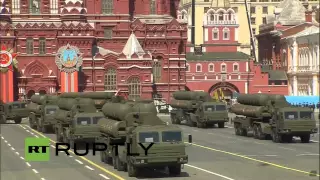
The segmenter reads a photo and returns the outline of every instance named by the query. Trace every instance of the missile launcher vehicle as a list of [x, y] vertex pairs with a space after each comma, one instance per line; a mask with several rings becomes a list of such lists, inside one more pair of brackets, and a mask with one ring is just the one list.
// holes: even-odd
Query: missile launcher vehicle
[[30, 127], [44, 133], [53, 132], [56, 122], [54, 115], [59, 108], [58, 108], [57, 104], [59, 97], [55, 95], [34, 95], [31, 97], [31, 101], [28, 105], [28, 108], [30, 112], [29, 115], [29, 119]]
[[230, 111], [238, 115], [233, 119], [234, 124], [235, 134], [241, 136], [247, 136], [248, 132], [252, 130], [254, 138], [263, 140], [271, 137], [273, 141], [277, 143], [288, 142], [292, 141], [293, 136], [299, 136], [302, 143], [308, 143], [310, 140], [310, 135], [317, 132], [316, 123], [313, 110], [311, 108], [303, 107], [296, 107], [289, 104], [283, 95], [254, 94], [240, 94], [237, 99], [238, 103], [231, 106]]
[[211, 126], [218, 124], [218, 128], [224, 128], [225, 124], [228, 120], [228, 112], [226, 107], [226, 103], [218, 101], [213, 100], [208, 93], [204, 92], [188, 91], [178, 91], [173, 93], [174, 98], [169, 105], [174, 109], [170, 113], [172, 124], [179, 124], [185, 120], [189, 126], [196, 126], [199, 128], [203, 128]]
[[9, 120], [15, 120], [13, 121], [17, 124], [20, 124], [22, 120], [22, 118], [24, 118], [28, 117], [28, 114], [29, 112], [27, 108], [27, 104], [26, 102], [14, 101], [16, 102], [12, 102], [6, 103], [0, 102], [0, 124], [4, 124], [5, 123]]
[[95, 103], [93, 99], [74, 96], [71, 94], [61, 94], [57, 104], [59, 108], [55, 114], [55, 118], [57, 122], [55, 127], [55, 131], [56, 135], [58, 141], [68, 143], [70, 144], [71, 148], [74, 148], [74, 144], [78, 142], [94, 142], [96, 136], [99, 136], [99, 132], [97, 123], [100, 118], [104, 117], [103, 113], [98, 110]]
[[[175, 175], [179, 175], [181, 172], [181, 165], [188, 162], [188, 157], [186, 154], [182, 131], [180, 128], [175, 125], [169, 125], [161, 120], [156, 114], [155, 108], [154, 104], [138, 102], [134, 103], [129, 102], [125, 103], [106, 103], [102, 108], [105, 118], [100, 119], [98, 123], [101, 135], [97, 137], [96, 142], [107, 144], [107, 149], [100, 154], [102, 162], [112, 165], [119, 171], [128, 171], [128, 175], [131, 177], [136, 177], [141, 171], [141, 169], [146, 167], [155, 169], [168, 167], [170, 174]], [[143, 149], [146, 148], [147, 152]]]

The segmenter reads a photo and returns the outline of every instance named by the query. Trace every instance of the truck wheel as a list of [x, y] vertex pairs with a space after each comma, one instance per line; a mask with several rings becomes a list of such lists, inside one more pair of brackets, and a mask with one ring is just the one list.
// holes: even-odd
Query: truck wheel
[[240, 134], [239, 124], [237, 123], [234, 124], [235, 135], [239, 136]]
[[46, 133], [48, 132], [48, 130], [46, 126], [42, 126], [41, 131], [41, 132]]
[[73, 140], [68, 141], [70, 142], [70, 148], [73, 149], [75, 148], [75, 141]]
[[180, 164], [178, 165], [170, 166], [168, 167], [170, 175], [180, 175], [181, 173], [181, 165]]
[[125, 169], [123, 164], [120, 159], [118, 155], [116, 158], [116, 160], [117, 170], [120, 171], [124, 171], [124, 169]]
[[14, 120], [15, 122], [15, 124], [21, 124], [22, 120], [22, 118], [19, 118]]
[[256, 139], [258, 139], [258, 129], [256, 124], [254, 124], [253, 127], [253, 137]]
[[306, 135], [304, 135], [300, 136], [301, 142], [302, 143], [309, 143], [310, 141], [310, 134]]
[[264, 134], [260, 125], [258, 126], [257, 127], [257, 133], [258, 139], [263, 140], [267, 139], [266, 138], [266, 134]]
[[106, 162], [106, 156], [105, 152], [101, 151], [100, 152], [100, 158], [101, 162], [107, 163]]
[[37, 131], [42, 132], [42, 127], [39, 125], [37, 125]]
[[6, 119], [5, 115], [0, 115], [0, 124], [5, 124], [6, 123]]
[[225, 123], [223, 122], [219, 123], [218, 124], [218, 128], [224, 128], [225, 127]]
[[138, 173], [138, 169], [135, 167], [129, 162], [127, 164], [128, 176], [131, 177], [136, 177]]
[[114, 169], [117, 169], [117, 165], [116, 156], [113, 156], [112, 162]]
[[175, 115], [171, 115], [171, 120], [172, 124], [176, 124], [176, 119]]
[[200, 122], [197, 122], [197, 127], [200, 128], [204, 128], [204, 124]]
[[239, 130], [240, 128], [240, 136], [247, 136], [247, 130], [245, 128], [241, 128], [240, 126]]
[[273, 129], [272, 132], [272, 141], [276, 143], [282, 143], [283, 141], [283, 135], [278, 133], [277, 133], [275, 129]]

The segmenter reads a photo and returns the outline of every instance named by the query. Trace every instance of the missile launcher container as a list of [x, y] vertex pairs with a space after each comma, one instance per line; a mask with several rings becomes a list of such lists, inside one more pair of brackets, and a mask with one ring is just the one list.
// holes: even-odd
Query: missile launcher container
[[54, 116], [54, 115], [59, 108], [58, 109], [57, 103], [59, 99], [59, 97], [54, 95], [34, 95], [31, 97], [31, 101], [28, 105], [29, 112], [29, 119], [30, 127], [44, 133], [52, 132], [54, 131], [54, 127], [56, 123]]
[[310, 134], [317, 133], [316, 123], [313, 110], [311, 108], [303, 107], [296, 107], [292, 106], [288, 103], [283, 95], [254, 94], [240, 94], [237, 100], [238, 104], [234, 104], [230, 109], [231, 112], [237, 114], [233, 121], [234, 123], [235, 134], [241, 136], [247, 136], [248, 132], [252, 130], [254, 138], [263, 140], [270, 138], [276, 143], [291, 142], [293, 137], [296, 136], [300, 137], [302, 143], [308, 143], [310, 140]]
[[[162, 121], [157, 115], [154, 105], [150, 103], [134, 102], [127, 102], [123, 103], [107, 103], [103, 106], [102, 111], [104, 113], [105, 117], [99, 120], [98, 124], [101, 135], [96, 138], [96, 142], [107, 144], [107, 149], [100, 154], [102, 162], [112, 165], [119, 171], [127, 170], [130, 177], [136, 177], [141, 171], [141, 169], [146, 167], [154, 169], [168, 167], [171, 174], [176, 175], [180, 174], [181, 170], [181, 165], [188, 163], [188, 157], [185, 151], [185, 146], [183, 140], [182, 130], [175, 125], [170, 125]], [[150, 146], [146, 155], [142, 145], [146, 148]], [[117, 148], [114, 148], [115, 144]]]
[[57, 104], [59, 108], [55, 114], [54, 118], [57, 122], [55, 127], [55, 131], [58, 141], [68, 143], [70, 144], [71, 148], [74, 148], [75, 143], [80, 142], [94, 142], [96, 136], [99, 136], [99, 132], [98, 123], [99, 119], [104, 117], [103, 113], [99, 111], [96, 107], [94, 100], [90, 98], [89, 99], [87, 95], [83, 97], [81, 93], [68, 93], [64, 94], [61, 94]]
[[204, 92], [186, 91], [178, 91], [173, 93], [174, 98], [169, 105], [174, 109], [170, 112], [172, 124], [179, 124], [184, 120], [190, 126], [196, 126], [199, 128], [203, 128], [211, 126], [218, 124], [218, 128], [224, 128], [225, 124], [228, 120], [228, 113], [225, 102], [221, 102], [215, 101], [210, 97], [209, 93]]

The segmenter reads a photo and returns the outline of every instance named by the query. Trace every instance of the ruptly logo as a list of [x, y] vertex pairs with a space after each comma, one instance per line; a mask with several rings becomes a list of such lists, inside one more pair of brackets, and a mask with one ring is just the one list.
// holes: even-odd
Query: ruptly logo
[[49, 161], [50, 159], [50, 140], [47, 138], [26, 138], [25, 141], [25, 160], [28, 161]]
[[60, 70], [65, 72], [67, 73], [71, 73], [77, 71], [79, 71], [79, 69], [82, 65], [83, 61], [82, 56], [82, 52], [81, 54], [79, 48], [75, 46], [70, 46], [72, 45], [68, 44], [65, 46], [60, 47], [57, 53], [55, 60], [56, 64]]
[[17, 53], [13, 53], [12, 49], [7, 49], [6, 46], [2, 45], [0, 51], [0, 72], [4, 73], [8, 71], [8, 70], [13, 71], [13, 67], [17, 68], [17, 63], [18, 63], [16, 59]]

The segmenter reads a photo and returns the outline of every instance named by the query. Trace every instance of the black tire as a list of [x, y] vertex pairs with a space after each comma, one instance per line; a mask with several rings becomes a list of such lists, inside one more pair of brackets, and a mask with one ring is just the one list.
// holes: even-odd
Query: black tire
[[6, 122], [6, 116], [4, 115], [0, 115], [0, 124], [5, 124]]
[[264, 134], [260, 125], [257, 125], [257, 135], [258, 139], [263, 140], [267, 139], [266, 138], [266, 134]]
[[240, 135], [240, 131], [239, 124], [237, 123], [234, 124], [235, 135], [239, 136]]
[[200, 128], [204, 128], [204, 124], [200, 122], [197, 122], [197, 127]]
[[41, 132], [46, 133], [48, 133], [48, 128], [47, 127], [43, 125], [42, 128]]
[[138, 171], [137, 167], [135, 167], [130, 163], [128, 161], [127, 166], [128, 176], [131, 177], [136, 177], [138, 173]]
[[300, 136], [301, 142], [302, 143], [309, 143], [310, 141], [310, 134], [306, 135], [304, 135]]
[[104, 151], [100, 151], [100, 158], [101, 162], [106, 163], [106, 155]]
[[181, 174], [181, 165], [180, 164], [178, 165], [170, 166], [168, 167], [170, 175], [176, 175], [176, 176]]
[[239, 130], [240, 128], [240, 136], [247, 136], [247, 130], [244, 128], [240, 127]]
[[281, 134], [277, 133], [275, 129], [273, 129], [272, 132], [272, 141], [276, 143], [283, 143], [283, 139], [285, 137]]
[[15, 124], [21, 124], [22, 120], [22, 118], [18, 118], [14, 120]]
[[219, 123], [218, 124], [218, 128], [225, 128], [225, 122], [221, 122]]
[[172, 124], [176, 124], [176, 119], [175, 115], [171, 115], [171, 120]]
[[69, 140], [70, 148], [73, 149], [75, 148], [75, 141], [73, 140]]
[[258, 129], [256, 124], [254, 124], [253, 127], [253, 137], [256, 139], [258, 139]]
[[117, 170], [120, 171], [124, 171], [125, 168], [119, 157], [120, 156], [116, 156], [116, 162]]

